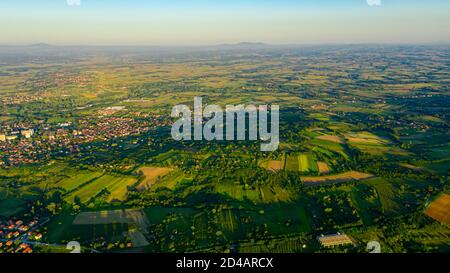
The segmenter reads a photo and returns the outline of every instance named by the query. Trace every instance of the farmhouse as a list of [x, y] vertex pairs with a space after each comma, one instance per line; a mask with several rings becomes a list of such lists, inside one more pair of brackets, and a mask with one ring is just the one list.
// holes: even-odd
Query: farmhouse
[[344, 234], [337, 233], [337, 234], [328, 235], [324, 235], [317, 237], [318, 240], [320, 244], [324, 247], [329, 247], [340, 246], [349, 244], [353, 244], [353, 241], [348, 235]]

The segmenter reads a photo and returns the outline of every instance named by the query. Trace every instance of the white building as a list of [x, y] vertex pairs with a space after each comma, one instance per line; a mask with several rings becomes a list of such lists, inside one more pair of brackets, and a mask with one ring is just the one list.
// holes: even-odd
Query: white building
[[27, 139], [32, 137], [34, 133], [34, 130], [32, 129], [28, 129], [30, 130], [25, 130], [21, 131], [22, 137], [23, 135], [26, 139], [27, 137]]
[[6, 140], [10, 141], [13, 140], [17, 139], [17, 135], [9, 135], [11, 136], [6, 136]]

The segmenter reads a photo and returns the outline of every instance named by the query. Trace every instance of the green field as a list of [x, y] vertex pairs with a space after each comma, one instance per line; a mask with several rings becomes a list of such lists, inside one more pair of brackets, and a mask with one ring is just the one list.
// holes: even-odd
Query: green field
[[183, 207], [177, 208], [155, 207], [148, 207], [144, 209], [144, 212], [147, 217], [152, 225], [157, 224], [161, 224], [166, 217], [173, 215], [183, 216], [187, 217], [191, 217], [195, 214], [198, 213], [198, 210], [191, 208], [185, 208]]
[[317, 164], [312, 155], [308, 154], [301, 154], [298, 159], [299, 163], [299, 171], [302, 172], [308, 172], [310, 171], [317, 172], [318, 170]]
[[429, 163], [426, 164], [425, 167], [435, 172], [440, 175], [449, 176], [450, 174], [450, 159], [448, 158], [446, 159], [440, 160]]
[[299, 171], [299, 156], [295, 155], [286, 155], [286, 165], [285, 169], [288, 171], [292, 171], [296, 172]]
[[69, 192], [79, 187], [84, 184], [101, 176], [102, 174], [101, 172], [81, 171], [80, 173], [76, 174], [76, 175], [66, 179], [64, 179], [55, 184], [56, 188], [57, 187], [63, 188], [65, 191]]
[[109, 201], [116, 199], [123, 199], [126, 195], [127, 187], [132, 185], [136, 182], [135, 178], [123, 176], [104, 175], [99, 178], [82, 187], [74, 192], [72, 192], [69, 196], [65, 197], [65, 201], [72, 202], [76, 196], [80, 198], [81, 202], [84, 203], [88, 201], [92, 198], [98, 195], [102, 190], [107, 189], [109, 193], [108, 198]]
[[311, 154], [302, 154], [298, 155], [287, 155], [286, 158], [286, 171], [305, 172], [317, 172], [318, 170], [317, 164], [315, 159], [313, 155]]
[[291, 195], [289, 191], [279, 186], [260, 186], [261, 199], [263, 203], [287, 202], [291, 199]]
[[363, 183], [367, 185], [373, 186], [376, 190], [378, 194], [381, 205], [383, 212], [389, 214], [398, 213], [399, 207], [399, 206], [395, 200], [396, 198], [394, 193], [392, 184], [385, 180], [380, 178], [374, 178], [376, 179], [371, 179], [364, 182]]
[[256, 203], [261, 201], [261, 197], [259, 192], [255, 190], [251, 189], [245, 189], [242, 185], [230, 182], [224, 182], [220, 183], [215, 184], [215, 190], [217, 193], [224, 194], [234, 199], [236, 199], [242, 201], [244, 200], [244, 198]]

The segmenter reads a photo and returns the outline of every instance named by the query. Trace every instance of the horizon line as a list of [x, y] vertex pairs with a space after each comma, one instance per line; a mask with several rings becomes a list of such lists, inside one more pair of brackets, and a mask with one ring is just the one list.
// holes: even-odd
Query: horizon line
[[254, 46], [306, 46], [310, 45], [312, 46], [317, 45], [321, 46], [322, 45], [450, 45], [450, 41], [429, 41], [427, 42], [316, 42], [294, 43], [277, 43], [255, 42], [218, 43], [212, 44], [187, 44], [183, 45], [169, 44], [99, 44], [55, 44], [42, 42], [22, 44], [8, 44], [0, 43], [0, 47], [23, 47], [36, 46], [59, 47], [167, 47], [178, 48], [185, 47], [183, 48], [207, 47], [230, 46], [237, 46], [241, 45]]

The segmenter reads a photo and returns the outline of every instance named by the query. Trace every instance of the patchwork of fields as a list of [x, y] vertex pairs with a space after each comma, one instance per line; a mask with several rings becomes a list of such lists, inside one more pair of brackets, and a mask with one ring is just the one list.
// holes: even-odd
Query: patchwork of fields
[[[100, 54], [101, 47], [77, 49], [72, 47], [68, 56], [65, 48], [54, 46], [21, 47], [16, 58], [10, 53], [0, 67], [0, 122], [0, 226], [19, 219], [40, 218], [41, 242], [64, 246], [69, 241], [79, 241], [87, 248], [105, 252], [269, 252], [366, 252], [367, 241], [376, 240], [383, 244], [383, 252], [450, 252], [449, 206], [449, 180], [450, 170], [449, 99], [447, 70], [450, 50], [447, 46], [335, 45], [288, 48], [240, 45], [235, 49], [211, 49], [186, 52], [154, 49], [109, 49]], [[171, 137], [171, 108], [179, 104], [191, 106], [195, 96], [203, 96], [205, 104], [280, 105], [279, 150], [262, 153], [258, 141], [176, 141]], [[316, 237], [338, 232], [346, 233], [358, 242], [353, 246], [326, 249], [319, 245]], [[20, 132], [34, 127], [33, 137], [25, 138]], [[16, 251], [2, 245], [0, 251]], [[18, 135], [15, 140], [6, 140], [11, 135]]]
[[284, 155], [282, 160], [272, 160], [260, 163], [260, 166], [268, 170], [273, 172], [286, 171], [306, 173], [326, 173], [330, 171], [328, 164], [324, 162], [318, 162], [313, 154], [301, 153], [303, 154], [288, 154]]

